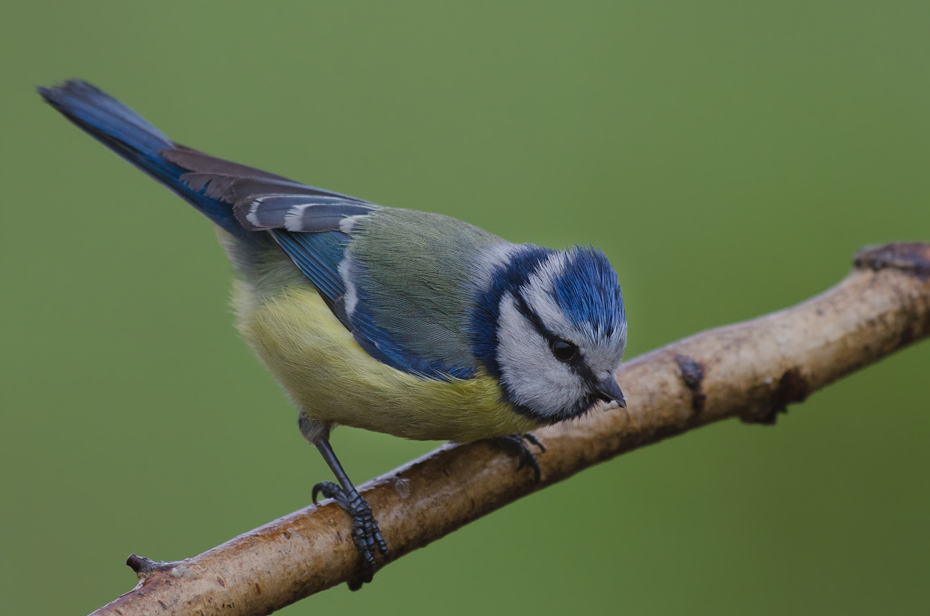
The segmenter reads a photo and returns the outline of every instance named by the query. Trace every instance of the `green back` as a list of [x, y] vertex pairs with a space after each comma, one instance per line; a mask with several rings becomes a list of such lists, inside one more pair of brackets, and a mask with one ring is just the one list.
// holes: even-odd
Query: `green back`
[[506, 243], [502, 239], [473, 225], [443, 215], [402, 209], [385, 208], [358, 220], [352, 232], [353, 239], [349, 248], [358, 266], [353, 273], [359, 299], [353, 321], [369, 316], [395, 342], [408, 352], [428, 362], [438, 361], [457, 369], [474, 370], [477, 366], [469, 349], [465, 328], [474, 297], [471, 285], [475, 277], [477, 258], [482, 250], [493, 244]]

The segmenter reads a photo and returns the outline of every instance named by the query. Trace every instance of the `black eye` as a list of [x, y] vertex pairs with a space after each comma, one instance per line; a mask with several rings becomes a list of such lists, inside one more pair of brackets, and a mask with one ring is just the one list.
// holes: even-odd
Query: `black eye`
[[569, 362], [578, 356], [579, 351], [578, 347], [573, 343], [559, 339], [555, 339], [550, 342], [550, 349], [556, 359], [562, 362]]

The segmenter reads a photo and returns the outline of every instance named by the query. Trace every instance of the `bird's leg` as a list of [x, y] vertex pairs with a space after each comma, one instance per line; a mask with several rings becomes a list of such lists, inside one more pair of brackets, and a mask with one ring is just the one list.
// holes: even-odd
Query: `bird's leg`
[[312, 490], [312, 501], [316, 503], [318, 496], [322, 494], [325, 498], [333, 498], [352, 518], [352, 537], [361, 557], [362, 565], [362, 573], [358, 580], [349, 583], [350, 590], [358, 590], [365, 583], [370, 583], [376, 570], [375, 551], [379, 551], [387, 560], [391, 555], [373, 516], [370, 506], [359, 493], [346, 474], [328, 441], [328, 430], [321, 430], [316, 423], [301, 414], [299, 423], [302, 433], [318, 448], [340, 484], [327, 481], [316, 484]]
[[524, 434], [514, 434], [492, 439], [500, 444], [512, 455], [518, 459], [518, 466], [517, 471], [522, 470], [526, 465], [533, 469], [535, 481], [538, 483], [541, 478], [541, 473], [536, 454], [530, 450], [529, 445], [537, 447], [541, 453], [545, 453], [545, 448], [534, 435], [530, 433]]

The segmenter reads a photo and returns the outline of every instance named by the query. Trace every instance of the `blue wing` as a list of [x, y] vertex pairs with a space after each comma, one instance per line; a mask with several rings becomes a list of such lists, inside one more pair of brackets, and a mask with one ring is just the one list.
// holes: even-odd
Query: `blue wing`
[[[339, 195], [296, 195], [251, 193], [236, 200], [236, 217], [250, 228], [269, 230], [279, 245], [319, 291], [335, 314], [371, 356], [397, 369], [429, 378], [469, 378], [475, 375], [476, 364], [461, 329], [463, 307], [456, 303], [456, 294], [442, 293], [440, 298], [431, 286], [451, 268], [462, 267], [461, 262], [432, 268], [417, 276], [426, 263], [437, 263], [430, 247], [455, 245], [444, 229], [437, 229], [433, 219], [421, 221], [422, 213], [403, 214], [401, 210], [387, 210], [373, 204]], [[381, 231], [372, 235], [373, 213], [396, 212], [387, 219], [397, 222], [397, 229], [375, 224]], [[388, 252], [399, 256], [399, 262], [387, 266], [373, 254], [389, 259]], [[362, 243], [354, 243], [353, 230], [369, 228]], [[401, 230], [412, 218], [418, 221], [413, 227]], [[454, 315], [445, 314], [453, 305], [460, 312]]]
[[231, 205], [233, 214], [242, 229], [252, 232], [267, 231], [292, 261], [317, 289], [339, 320], [349, 329], [353, 327], [344, 310], [346, 286], [339, 271], [350, 237], [339, 226], [345, 218], [366, 215], [381, 207], [363, 200], [277, 177], [257, 177], [220, 164], [226, 162], [187, 148], [162, 153], [165, 157], [191, 171], [180, 177], [191, 190], [203, 192], [207, 196]]

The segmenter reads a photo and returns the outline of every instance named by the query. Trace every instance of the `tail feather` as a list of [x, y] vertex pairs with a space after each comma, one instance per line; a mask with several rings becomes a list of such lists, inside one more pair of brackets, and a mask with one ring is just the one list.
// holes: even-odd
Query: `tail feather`
[[165, 158], [165, 152], [186, 148], [174, 143], [152, 125], [124, 104], [88, 83], [81, 80], [72, 79], [59, 86], [51, 88], [38, 88], [39, 94], [51, 105], [76, 125], [125, 159], [168, 187], [217, 224], [237, 236], [247, 238], [250, 234], [235, 220], [231, 205], [205, 195], [203, 190], [192, 190], [180, 177], [190, 171]]
[[248, 276], [264, 277], [267, 272], [267, 251], [277, 245], [284, 253], [276, 252], [272, 259], [287, 256], [319, 291], [324, 300], [348, 329], [353, 329], [343, 307], [346, 290], [340, 271], [345, 258], [350, 232], [342, 228], [346, 218], [366, 216], [380, 207], [361, 199], [304, 184], [255, 168], [214, 157], [173, 142], [131, 109], [95, 87], [81, 80], [69, 80], [59, 87], [38, 88], [39, 95], [80, 128], [176, 193], [218, 225], [240, 240], [224, 246], [231, 260]]
[[115, 137], [127, 146], [154, 159], [160, 150], [173, 147], [174, 143], [144, 119], [122, 103], [87, 82], [72, 79], [67, 81], [61, 86], [50, 88], [39, 87], [38, 91], [46, 101], [70, 119], [109, 146]]

